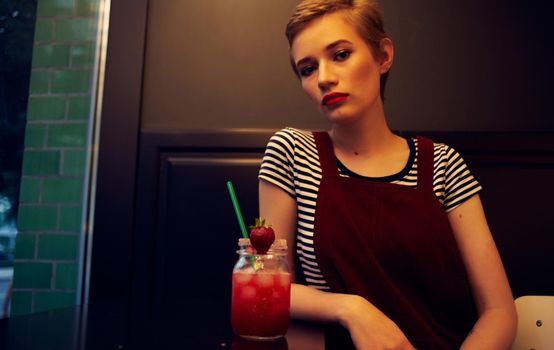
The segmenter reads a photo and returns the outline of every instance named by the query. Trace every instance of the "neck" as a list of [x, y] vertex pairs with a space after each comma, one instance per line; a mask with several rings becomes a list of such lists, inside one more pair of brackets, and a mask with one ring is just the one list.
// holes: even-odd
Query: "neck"
[[388, 148], [398, 142], [399, 137], [393, 134], [388, 125], [385, 118], [382, 103], [378, 103], [376, 110], [362, 118], [357, 118], [356, 122], [345, 124], [334, 124], [329, 133], [334, 145], [335, 149], [338, 153], [342, 153], [368, 156], [385, 153]]

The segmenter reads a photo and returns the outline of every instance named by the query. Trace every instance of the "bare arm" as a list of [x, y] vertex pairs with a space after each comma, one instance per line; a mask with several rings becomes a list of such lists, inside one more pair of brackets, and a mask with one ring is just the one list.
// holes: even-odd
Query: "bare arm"
[[[295, 318], [314, 321], [339, 323], [349, 330], [354, 343], [359, 350], [372, 349], [413, 349], [413, 347], [395, 323], [365, 299], [359, 296], [353, 295], [323, 292], [311, 287], [293, 283], [291, 289], [291, 315]], [[276, 186], [262, 180], [259, 184], [259, 196], [260, 216], [273, 226], [277, 238], [283, 238], [287, 240], [289, 247], [288, 262], [292, 275], [292, 281], [295, 282], [294, 269], [295, 271], [294, 259], [297, 210], [296, 201]]]
[[467, 270], [479, 314], [479, 318], [470, 334], [460, 349], [510, 349], [514, 339], [517, 326], [517, 317], [512, 294], [501, 260], [487, 223], [479, 196], [475, 195], [447, 214]]
[[260, 217], [265, 218], [267, 223], [274, 228], [276, 239], [286, 239], [289, 252], [287, 256], [287, 260], [291, 273], [292, 281], [295, 282], [295, 274], [294, 276], [295, 267], [294, 260], [296, 223], [297, 212], [296, 205], [296, 201], [286, 193], [278, 187], [263, 180], [259, 181], [259, 211]]

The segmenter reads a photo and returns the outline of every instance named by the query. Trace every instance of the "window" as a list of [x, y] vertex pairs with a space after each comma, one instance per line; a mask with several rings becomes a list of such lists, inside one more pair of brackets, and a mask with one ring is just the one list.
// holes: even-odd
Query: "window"
[[5, 0], [0, 2], [0, 153], [0, 304], [1, 308], [0, 315], [5, 313], [4, 302], [6, 294], [11, 284], [15, 254], [16, 227], [20, 190], [20, 184], [26, 121], [26, 114], [29, 92], [31, 60], [36, 13], [36, 0]]

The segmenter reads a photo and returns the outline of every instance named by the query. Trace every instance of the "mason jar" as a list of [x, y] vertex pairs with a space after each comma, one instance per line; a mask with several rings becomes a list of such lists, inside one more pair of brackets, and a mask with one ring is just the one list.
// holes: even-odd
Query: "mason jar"
[[262, 340], [273, 340], [284, 336], [288, 328], [290, 316], [290, 294], [291, 278], [289, 268], [286, 261], [287, 247], [286, 239], [277, 239], [266, 254], [257, 254], [251, 245], [248, 238], [239, 239], [238, 259], [233, 269], [232, 282], [231, 315], [232, 328], [236, 335], [249, 339]]

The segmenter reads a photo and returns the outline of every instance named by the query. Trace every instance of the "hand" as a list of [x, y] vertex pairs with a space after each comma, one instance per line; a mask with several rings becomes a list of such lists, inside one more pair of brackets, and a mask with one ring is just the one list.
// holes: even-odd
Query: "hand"
[[365, 299], [356, 295], [344, 295], [340, 320], [341, 325], [349, 330], [353, 342], [357, 350], [376, 349], [387, 349], [416, 350], [413, 346], [395, 323], [374, 306]]

